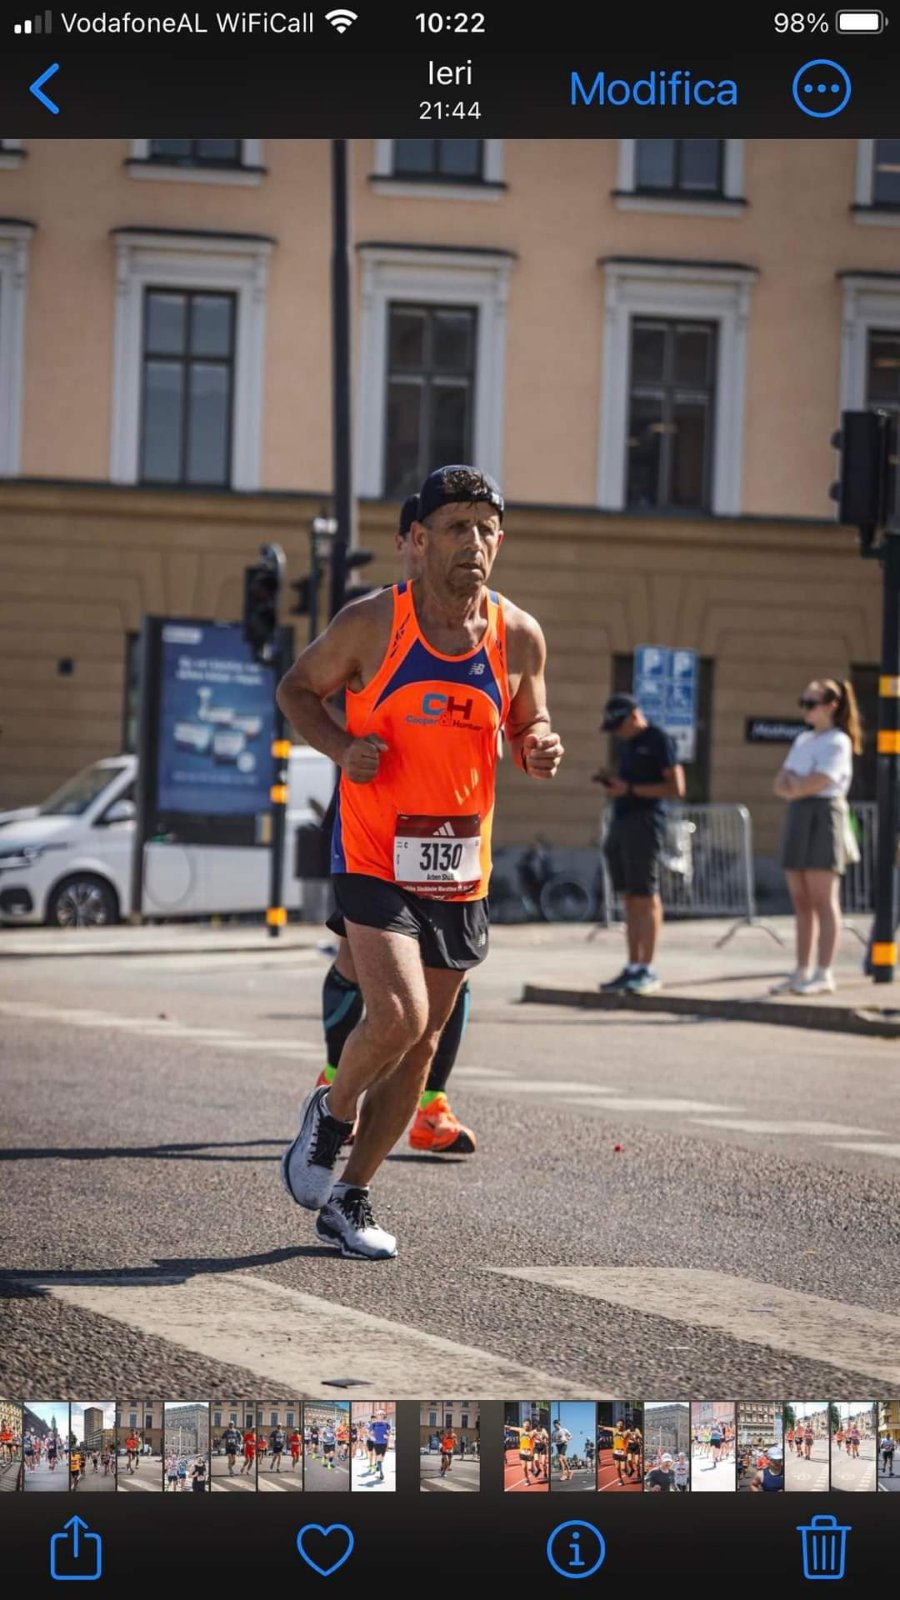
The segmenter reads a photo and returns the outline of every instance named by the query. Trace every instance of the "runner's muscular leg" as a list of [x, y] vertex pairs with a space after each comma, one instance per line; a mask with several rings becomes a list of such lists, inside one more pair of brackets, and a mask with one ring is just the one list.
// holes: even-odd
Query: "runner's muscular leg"
[[368, 1092], [361, 1111], [355, 1142], [343, 1176], [343, 1181], [354, 1186], [366, 1186], [402, 1134], [415, 1110], [443, 1029], [453, 1007], [465, 975], [462, 971], [440, 968], [420, 968], [426, 990], [428, 1006], [427, 1018], [418, 1038], [409, 1046], [396, 1066], [382, 1074]]
[[348, 1123], [356, 1117], [359, 1098], [367, 1089], [371, 1093], [379, 1077], [399, 1063], [424, 1032], [429, 1018], [429, 999], [417, 941], [404, 934], [348, 923], [348, 937], [366, 1010], [343, 1047], [337, 1073], [328, 1093], [328, 1106], [333, 1116]]

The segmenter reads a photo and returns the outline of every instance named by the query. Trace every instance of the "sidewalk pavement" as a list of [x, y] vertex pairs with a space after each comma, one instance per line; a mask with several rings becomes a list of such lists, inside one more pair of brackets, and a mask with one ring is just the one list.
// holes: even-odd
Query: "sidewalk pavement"
[[163, 925], [133, 926], [126, 924], [104, 928], [63, 930], [43, 927], [0, 928], [0, 959], [114, 956], [260, 952], [275, 953], [314, 948], [319, 940], [331, 937], [321, 925], [308, 923], [290, 923], [275, 937], [270, 936], [265, 923], [226, 924], [212, 920], [204, 922], [174, 922]]
[[[601, 930], [569, 966], [564, 984], [554, 982], [549, 974], [541, 981], [525, 982], [522, 995], [523, 1002], [607, 1010], [652, 1011], [900, 1039], [900, 970], [895, 984], [877, 985], [861, 971], [866, 948], [851, 927], [845, 927], [835, 968], [837, 993], [806, 998], [792, 995], [771, 997], [769, 987], [794, 967], [793, 919], [779, 916], [756, 925], [739, 925], [727, 944], [717, 945], [736, 923], [715, 919], [670, 922], [663, 928], [656, 965], [664, 987], [658, 994], [643, 996], [600, 993], [598, 984], [616, 975], [625, 961], [623, 930]], [[780, 945], [766, 928], [779, 935]]]

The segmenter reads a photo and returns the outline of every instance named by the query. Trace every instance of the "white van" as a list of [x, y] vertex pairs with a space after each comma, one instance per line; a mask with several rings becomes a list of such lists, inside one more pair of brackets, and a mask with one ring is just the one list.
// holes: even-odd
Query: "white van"
[[[130, 915], [137, 759], [131, 754], [99, 760], [76, 775], [39, 806], [0, 813], [0, 925], [48, 923], [60, 927], [106, 926]], [[264, 912], [268, 903], [270, 852], [262, 847], [228, 847], [152, 842], [145, 847], [143, 915], [164, 918]], [[283, 899], [288, 911], [302, 906], [302, 888], [294, 876], [294, 836], [297, 826], [318, 820], [331, 801], [336, 769], [326, 757], [307, 746], [293, 746], [290, 756]]]

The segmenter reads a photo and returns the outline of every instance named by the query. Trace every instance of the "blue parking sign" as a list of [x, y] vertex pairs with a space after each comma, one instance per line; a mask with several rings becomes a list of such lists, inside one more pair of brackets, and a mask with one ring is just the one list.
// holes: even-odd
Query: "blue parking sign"
[[673, 739], [680, 763], [695, 760], [698, 680], [698, 657], [694, 650], [642, 645], [636, 649], [634, 657], [633, 694], [647, 715]]

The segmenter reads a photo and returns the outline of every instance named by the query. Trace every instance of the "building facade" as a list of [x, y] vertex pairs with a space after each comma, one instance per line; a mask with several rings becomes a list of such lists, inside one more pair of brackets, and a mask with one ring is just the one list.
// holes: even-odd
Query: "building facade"
[[[880, 611], [877, 569], [859, 559], [852, 532], [836, 527], [827, 489], [836, 472], [830, 437], [843, 408], [900, 406], [900, 259], [897, 252], [897, 141], [359, 140], [351, 146], [355, 274], [354, 361], [359, 542], [375, 552], [372, 583], [396, 576], [393, 528], [400, 499], [439, 461], [471, 458], [500, 477], [509, 504], [495, 582], [542, 621], [549, 645], [551, 706], [568, 755], [552, 794], [502, 769], [497, 843], [526, 843], [537, 831], [579, 847], [597, 837], [597, 722], [606, 693], [629, 682], [634, 648], [645, 643], [690, 647], [701, 657], [698, 753], [687, 774], [692, 798], [750, 805], [758, 852], [774, 852], [782, 813], [770, 786], [785, 749], [748, 741], [747, 720], [793, 717], [801, 688], [814, 675], [849, 675], [874, 707]], [[0, 805], [34, 803], [84, 763], [122, 747], [130, 640], [148, 611], [225, 620], [239, 615], [243, 567], [265, 540], [283, 543], [292, 579], [308, 571], [309, 521], [330, 495], [329, 150], [327, 141], [3, 141], [0, 169]], [[859, 764], [859, 793], [872, 788], [874, 760]]]
[[142, 1446], [149, 1447], [152, 1456], [160, 1456], [162, 1452], [164, 1413], [164, 1403], [160, 1401], [136, 1400], [121, 1400], [116, 1405], [116, 1425], [118, 1448], [123, 1447], [127, 1438], [133, 1434], [137, 1436]]
[[669, 1405], [646, 1405], [644, 1412], [645, 1423], [644, 1430], [645, 1453], [648, 1457], [655, 1451], [668, 1452], [674, 1455], [679, 1452], [687, 1453], [690, 1447], [690, 1409], [687, 1403], [674, 1403]]
[[783, 1432], [783, 1417], [782, 1408], [769, 1402], [756, 1403], [750, 1402], [739, 1402], [737, 1408], [737, 1430], [738, 1442], [743, 1445], [759, 1442], [766, 1444], [782, 1442]]
[[104, 1414], [103, 1407], [85, 1407], [83, 1418], [83, 1438], [82, 1442], [86, 1450], [99, 1450], [103, 1447], [104, 1424]]
[[431, 1400], [420, 1404], [420, 1448], [437, 1449], [442, 1431], [449, 1428], [456, 1433], [458, 1441], [467, 1451], [471, 1451], [480, 1439], [480, 1407], [477, 1401], [464, 1400], [456, 1401], [441, 1401]]
[[164, 1446], [166, 1455], [182, 1456], [207, 1454], [209, 1449], [209, 1407], [207, 1403], [166, 1404], [164, 1423], [165, 1427]]

